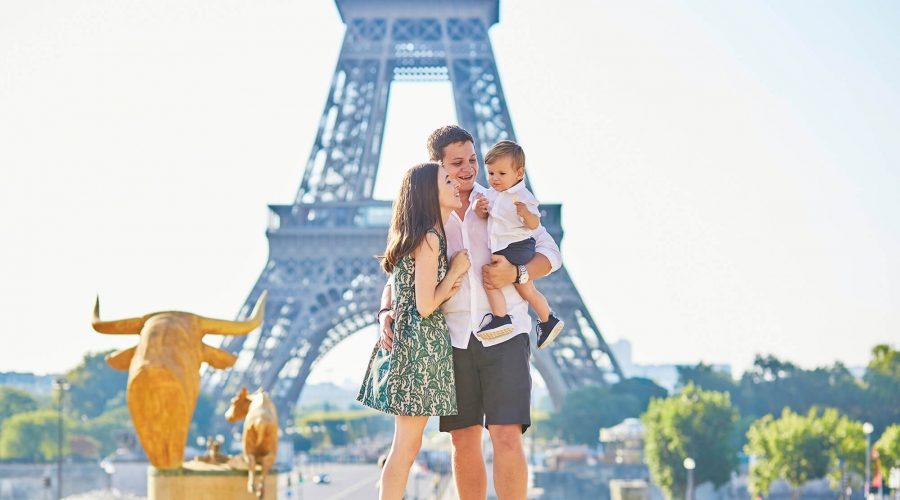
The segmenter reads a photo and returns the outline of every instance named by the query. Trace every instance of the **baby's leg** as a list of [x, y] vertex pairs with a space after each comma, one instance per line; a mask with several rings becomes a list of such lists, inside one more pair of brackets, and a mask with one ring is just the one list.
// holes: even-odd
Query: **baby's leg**
[[487, 315], [482, 320], [479, 331], [475, 333], [476, 337], [480, 340], [484, 341], [496, 338], [512, 333], [513, 327], [511, 319], [508, 315], [505, 298], [501, 290], [491, 290], [485, 287], [485, 291], [492, 309], [493, 318], [485, 324], [484, 319], [486, 319]]
[[540, 319], [541, 322], [545, 322], [549, 320], [551, 310], [545, 297], [537, 290], [532, 281], [529, 281], [524, 284], [514, 284], [518, 292], [531, 306], [535, 311]]
[[502, 317], [507, 315], [507, 307], [505, 297], [500, 289], [489, 289], [485, 286], [485, 291], [491, 308], [492, 314], [496, 317]]

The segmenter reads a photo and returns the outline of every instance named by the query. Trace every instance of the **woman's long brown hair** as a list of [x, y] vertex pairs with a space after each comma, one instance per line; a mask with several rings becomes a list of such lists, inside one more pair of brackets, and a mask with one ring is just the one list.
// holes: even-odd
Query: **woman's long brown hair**
[[438, 225], [443, 236], [444, 230], [440, 205], [437, 178], [440, 164], [433, 162], [416, 165], [407, 171], [401, 183], [398, 195], [393, 204], [393, 210], [385, 254], [382, 258], [382, 266], [386, 273], [390, 274], [401, 259], [415, 250], [425, 237], [428, 231]]

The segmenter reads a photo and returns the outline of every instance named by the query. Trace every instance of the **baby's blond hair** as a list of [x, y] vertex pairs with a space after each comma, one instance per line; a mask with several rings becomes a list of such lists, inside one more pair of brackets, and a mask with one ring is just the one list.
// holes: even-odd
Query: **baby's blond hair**
[[501, 158], [508, 157], [512, 158], [513, 167], [517, 170], [524, 169], [525, 165], [525, 155], [522, 147], [513, 141], [507, 140], [502, 140], [493, 145], [484, 158], [484, 163], [488, 165]]

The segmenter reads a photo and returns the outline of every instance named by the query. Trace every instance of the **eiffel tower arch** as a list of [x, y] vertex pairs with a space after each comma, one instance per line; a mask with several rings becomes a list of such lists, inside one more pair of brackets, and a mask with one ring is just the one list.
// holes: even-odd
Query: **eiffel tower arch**
[[[515, 138], [487, 30], [498, 22], [499, 0], [335, 0], [347, 31], [316, 137], [294, 204], [269, 206], [269, 261], [237, 317], [246, 317], [264, 289], [269, 292], [264, 325], [246, 337], [226, 337], [221, 348], [239, 356], [236, 365], [227, 371], [209, 370], [203, 376], [204, 388], [220, 401], [233, 395], [242, 386], [267, 388], [284, 418], [289, 414], [315, 364], [337, 344], [359, 330], [375, 323], [386, 278], [374, 256], [384, 251], [392, 202], [372, 199], [380, 155], [391, 81], [451, 81], [459, 124], [473, 134], [481, 157], [496, 141]], [[555, 406], [559, 407], [567, 390], [586, 384], [606, 384], [608, 375], [623, 377], [618, 365], [564, 267], [536, 284], [567, 324], [565, 330], [547, 350], [533, 350], [533, 363], [547, 384]], [[557, 242], [561, 242], [560, 205], [542, 204], [542, 222]], [[479, 170], [478, 181], [484, 185], [484, 169]], [[363, 365], [347, 369], [364, 371]]]

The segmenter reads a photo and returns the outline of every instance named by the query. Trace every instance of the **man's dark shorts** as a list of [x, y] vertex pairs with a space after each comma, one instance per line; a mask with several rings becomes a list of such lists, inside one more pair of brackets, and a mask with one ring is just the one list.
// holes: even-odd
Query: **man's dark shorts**
[[446, 432], [478, 425], [498, 425], [521, 424], [523, 433], [531, 425], [530, 413], [532, 384], [530, 370], [530, 337], [526, 332], [486, 348], [474, 335], [470, 335], [467, 349], [453, 348], [454, 369], [458, 415], [440, 417], [440, 431]]
[[536, 240], [532, 237], [521, 241], [510, 243], [506, 248], [492, 253], [495, 255], [502, 255], [511, 263], [515, 265], [525, 265], [529, 263], [534, 256], [536, 251]]

